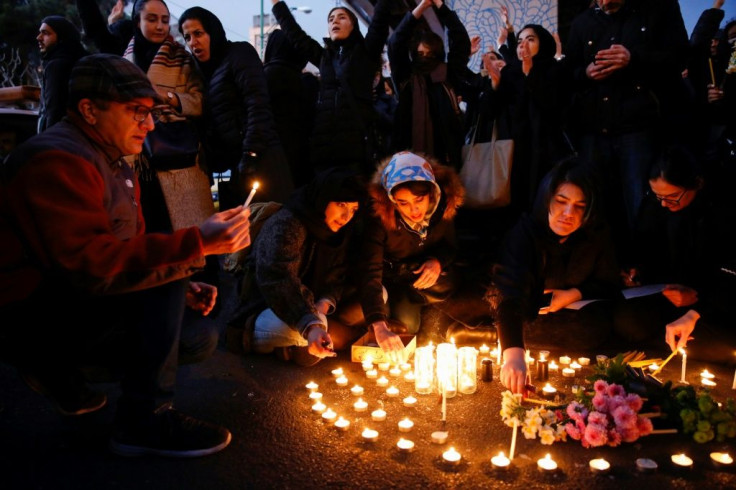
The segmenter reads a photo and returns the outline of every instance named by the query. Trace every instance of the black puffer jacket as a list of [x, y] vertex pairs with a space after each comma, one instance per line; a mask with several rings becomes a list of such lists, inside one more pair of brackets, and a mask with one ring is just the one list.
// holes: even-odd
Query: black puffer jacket
[[380, 56], [388, 35], [390, 11], [386, 0], [378, 0], [374, 15], [365, 38], [356, 26], [347, 39], [335, 43], [326, 37], [324, 47], [306, 34], [296, 22], [284, 1], [275, 4], [272, 10], [288, 39], [298, 52], [313, 64], [320, 68], [320, 89], [311, 141], [311, 161], [316, 167], [351, 166], [361, 169], [367, 176], [372, 170], [370, 150], [367, 138], [367, 129], [373, 122], [372, 84], [381, 62]]

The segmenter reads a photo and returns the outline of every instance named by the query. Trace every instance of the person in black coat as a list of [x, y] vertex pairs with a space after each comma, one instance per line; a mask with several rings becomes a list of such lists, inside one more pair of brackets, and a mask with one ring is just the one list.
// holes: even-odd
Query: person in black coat
[[606, 225], [598, 220], [599, 194], [588, 172], [572, 159], [555, 166], [542, 180], [532, 214], [523, 216], [505, 238], [498, 263], [493, 267], [492, 285], [487, 294], [494, 315], [504, 358], [500, 379], [506, 387], [517, 393], [523, 392], [526, 378], [525, 345], [532, 337], [537, 344], [554, 339], [554, 343], [566, 344], [572, 340], [590, 349], [606, 340], [612, 328], [606, 302], [597, 302], [576, 310], [562, 310], [577, 301], [592, 299], [615, 299], [620, 297], [620, 288], [614, 251]]
[[272, 11], [289, 41], [298, 53], [320, 69], [320, 83], [314, 125], [311, 135], [310, 163], [315, 171], [334, 166], [348, 166], [368, 177], [372, 171], [374, 163], [373, 141], [371, 135], [375, 117], [372, 97], [374, 77], [381, 65], [381, 54], [388, 35], [390, 10], [388, 0], [380, 0], [376, 3], [373, 17], [365, 37], [360, 33], [358, 20], [353, 12], [344, 7], [335, 7], [328, 14], [329, 37], [324, 39], [324, 47], [305, 33], [297, 23], [285, 1], [272, 0], [273, 6]]
[[67, 113], [68, 83], [72, 68], [79, 59], [88, 54], [80, 42], [80, 34], [76, 27], [63, 16], [46, 16], [42, 21], [37, 39], [41, 53], [42, 61], [41, 102], [39, 113], [38, 132], [42, 132], [61, 120]]
[[247, 42], [229, 42], [219, 19], [209, 11], [200, 7], [193, 7], [184, 11], [179, 18], [179, 29], [193, 55], [205, 81], [204, 142], [208, 168], [213, 172], [231, 171], [231, 200], [221, 203], [224, 208], [234, 207], [240, 204], [254, 181], [260, 182], [258, 200], [284, 202], [293, 190], [293, 184], [287, 160], [276, 131], [262, 64], [255, 49]]

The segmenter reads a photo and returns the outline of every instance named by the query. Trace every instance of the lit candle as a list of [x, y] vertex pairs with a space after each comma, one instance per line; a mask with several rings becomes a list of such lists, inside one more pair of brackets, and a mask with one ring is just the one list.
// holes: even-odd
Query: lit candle
[[368, 404], [368, 403], [363, 400], [361, 399], [363, 398], [359, 398], [353, 405], [355, 411], [358, 412], [363, 412], [367, 410]]
[[413, 428], [414, 424], [410, 419], [405, 417], [404, 419], [398, 422], [398, 428], [400, 432], [408, 432]]
[[711, 388], [716, 386], [716, 383], [713, 381], [709, 379], [705, 378], [701, 378], [701, 385], [705, 387]]
[[388, 388], [387, 387], [386, 392], [387, 396], [392, 397], [397, 397], [399, 394], [399, 389], [394, 386], [392, 386]]
[[712, 379], [716, 376], [712, 373], [711, 373], [706, 369], [704, 369], [700, 374], [701, 378], [710, 379]]
[[509, 469], [511, 463], [510, 459], [505, 456], [503, 452], [500, 452], [498, 455], [491, 458], [492, 467], [497, 470], [504, 470], [504, 471]]
[[548, 452], [545, 457], [538, 460], [537, 463], [538, 470], [544, 473], [550, 473], [556, 471], [558, 466], [556, 462], [552, 459]]
[[356, 385], [351, 388], [351, 393], [356, 396], [362, 396], [364, 392], [364, 388], [363, 387], [359, 385]]
[[590, 358], [584, 357], [579, 357], [578, 359], [578, 363], [583, 366], [588, 366], [590, 363]]
[[397, 447], [401, 452], [405, 452], [407, 453], [413, 451], [415, 445], [413, 441], [402, 438], [400, 438], [400, 439], [397, 443]]
[[509, 459], [513, 459], [515, 452], [516, 441], [517, 437], [518, 419], [514, 418], [514, 424], [512, 430], [512, 436], [510, 450], [509, 455]]
[[390, 368], [390, 363], [388, 362], [381, 362], [383, 363], [378, 363], [378, 369], [381, 371], [388, 371]]
[[479, 348], [479, 352], [484, 355], [485, 355], [489, 354], [490, 350], [490, 346], [489, 348], [486, 344], [482, 344]]
[[602, 365], [607, 362], [608, 358], [608, 356], [598, 354], [600, 355], [596, 355], [596, 360], [598, 365]]
[[497, 347], [496, 351], [497, 357], [497, 365], [500, 366], [502, 365], [502, 351], [500, 342], [500, 338], [497, 342]]
[[411, 372], [412, 368], [412, 366], [410, 363], [406, 362], [407, 363], [401, 363], [399, 366], [400, 370], [404, 372]]
[[734, 377], [732, 385], [732, 390], [736, 390], [736, 372], [735, 370]]
[[415, 375], [413, 371], [408, 371], [404, 376], [404, 380], [410, 382], [414, 382], [415, 380]]
[[376, 441], [378, 437], [378, 433], [377, 431], [372, 429], [366, 428], [361, 434], [364, 440], [365, 441], [370, 442], [374, 442]]
[[454, 447], [450, 447], [447, 451], [443, 452], [443, 458], [446, 463], [453, 465], [459, 464], [461, 460], [461, 454], [454, 449]]
[[444, 444], [447, 440], [448, 436], [448, 432], [444, 431], [436, 431], [431, 434], [431, 439], [433, 443], [438, 444]]
[[326, 405], [320, 401], [317, 401], [311, 408], [313, 412], [318, 413], [322, 413], [326, 409]]
[[558, 371], [559, 366], [558, 365], [555, 361], [550, 361], [548, 364], [548, 369], [551, 371]]
[[551, 386], [550, 383], [546, 383], [542, 390], [543, 395], [547, 398], [554, 398], [557, 392], [557, 389]]
[[649, 371], [653, 373], [659, 370], [659, 365], [655, 362], [648, 366]]
[[382, 377], [378, 378], [376, 382], [378, 386], [383, 387], [389, 386], [388, 385], [389, 381], [388, 380], [385, 376], [380, 376]]
[[549, 359], [550, 351], [546, 350], [540, 350], [539, 353], [539, 359], [542, 360], [547, 360]]
[[441, 419], [443, 422], [446, 421], [446, 400], [447, 398], [446, 393], [446, 389], [443, 385], [442, 392], [442, 402], [441, 415]]
[[416, 398], [412, 396], [408, 396], [403, 399], [403, 405], [407, 407], [413, 407], [417, 404], [417, 400]]
[[394, 367], [389, 370], [389, 375], [393, 377], [398, 377], [400, 376], [402, 372], [400, 368], [398, 367]]
[[259, 183], [258, 182], [254, 182], [251, 190], [244, 204], [244, 208], [247, 208], [251, 202], [255, 194], [258, 187], [259, 187]]
[[654, 460], [646, 458], [638, 458], [636, 461], [636, 466], [638, 470], [643, 473], [651, 473], [656, 471], [658, 467], [657, 463]]
[[347, 431], [350, 425], [350, 421], [345, 419], [341, 416], [335, 421], [334, 425], [337, 430], [342, 431]]
[[602, 458], [594, 459], [589, 461], [589, 467], [591, 472], [595, 474], [603, 474], [607, 473], [610, 469], [610, 463], [606, 460]]
[[563, 377], [575, 377], [576, 372], [575, 369], [568, 367], [569, 368], [564, 368], [562, 369], [562, 373]]
[[693, 466], [693, 460], [689, 457], [683, 453], [679, 453], [681, 454], [672, 455], [671, 458], [672, 463], [674, 464], [676, 468], [687, 469], [691, 469]]
[[680, 382], [684, 384], [688, 383], [687, 382], [686, 379], [686, 365], [687, 357], [686, 352], [683, 348], [679, 349], [679, 350], [682, 355], [681, 376]]
[[716, 467], [725, 466], [729, 466], [733, 463], [733, 459], [728, 453], [712, 452], [710, 456], [712, 462]]
[[343, 375], [343, 370], [340, 366], [340, 368], [333, 369], [331, 372], [334, 377], [337, 378]]
[[570, 369], [571, 368], [577, 371], [582, 369], [582, 365], [577, 362], [573, 361], [570, 365]]
[[305, 387], [312, 392], [317, 390], [318, 388], [318, 383], [317, 385], [314, 381], [310, 381]]
[[348, 382], [348, 378], [343, 375], [336, 378], [336, 382], [338, 386], [347, 386]]
[[364, 371], [368, 371], [372, 369], [373, 369], [373, 365], [372, 361], [364, 360], [362, 363], [362, 367]]
[[386, 418], [386, 412], [382, 409], [376, 409], [371, 413], [371, 417], [373, 421], [384, 421]]
[[309, 394], [309, 398], [312, 400], [321, 400], [323, 396], [322, 393], [318, 392], [314, 391], [316, 392], [312, 392]]
[[572, 361], [570, 357], [568, 356], [562, 356], [560, 357], [559, 358], [559, 363], [562, 365], [569, 365], [571, 362]]
[[366, 377], [369, 379], [376, 379], [378, 375], [378, 373], [376, 369], [371, 369], [367, 371], [366, 372]]
[[333, 422], [337, 417], [337, 414], [332, 409], [328, 408], [327, 410], [322, 413], [322, 417], [325, 421], [329, 422]]

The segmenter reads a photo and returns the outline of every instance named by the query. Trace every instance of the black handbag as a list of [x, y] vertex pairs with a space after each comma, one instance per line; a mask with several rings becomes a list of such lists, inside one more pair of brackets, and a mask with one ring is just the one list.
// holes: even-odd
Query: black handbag
[[412, 303], [425, 305], [437, 303], [444, 301], [450, 298], [458, 288], [459, 284], [459, 278], [457, 272], [454, 267], [450, 266], [445, 268], [441, 273], [434, 285], [425, 289], [416, 289], [412, 284], [418, 279], [418, 275], [412, 272], [421, 266], [423, 262], [412, 262], [410, 263], [400, 263], [395, 265], [395, 270], [396, 274], [393, 279], [396, 284], [401, 284], [405, 290], [408, 298]]
[[199, 138], [197, 132], [192, 123], [185, 121], [174, 121], [168, 122], [156, 121], [154, 130], [147, 134], [143, 148], [143, 153], [149, 164], [155, 170], [171, 170], [187, 168], [196, 165], [199, 146]]

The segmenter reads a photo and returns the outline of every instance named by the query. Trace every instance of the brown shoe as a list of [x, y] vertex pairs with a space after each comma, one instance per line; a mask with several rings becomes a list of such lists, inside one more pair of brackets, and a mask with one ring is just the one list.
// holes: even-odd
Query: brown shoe
[[256, 319], [256, 315], [249, 315], [242, 326], [237, 325], [232, 323], [227, 325], [225, 334], [226, 338], [225, 344], [228, 351], [238, 355], [244, 355], [251, 352], [252, 338]]

